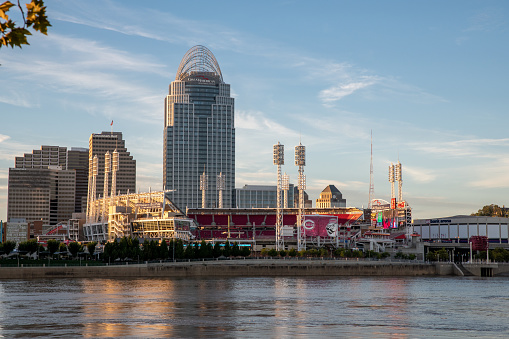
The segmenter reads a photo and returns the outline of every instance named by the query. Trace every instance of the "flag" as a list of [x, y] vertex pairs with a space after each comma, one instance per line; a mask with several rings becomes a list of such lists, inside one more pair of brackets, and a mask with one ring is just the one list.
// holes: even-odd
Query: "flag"
[[113, 124], [113, 121], [112, 119], [110, 126], [114, 125]]

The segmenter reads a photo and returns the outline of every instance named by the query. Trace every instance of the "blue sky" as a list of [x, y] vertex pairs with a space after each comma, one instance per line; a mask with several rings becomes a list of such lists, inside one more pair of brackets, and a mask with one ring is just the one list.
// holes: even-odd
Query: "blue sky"
[[307, 190], [313, 201], [327, 184], [336, 184], [349, 206], [362, 207], [368, 204], [370, 156], [370, 131], [373, 130], [373, 157], [375, 196], [389, 201], [388, 166], [400, 160], [403, 167], [403, 197], [412, 206], [414, 218], [442, 217], [475, 212], [486, 204], [506, 205], [509, 186], [509, 136], [507, 130], [507, 113], [509, 106], [509, 3], [505, 1], [206, 1], [62, 1], [45, 1], [52, 26], [46, 35], [34, 34], [23, 49], [0, 49], [0, 219], [6, 220], [8, 167], [14, 167], [14, 157], [47, 145], [87, 147], [90, 134], [110, 130], [110, 122], [114, 119], [114, 130], [123, 132], [127, 148], [137, 161], [137, 186], [140, 191], [161, 190], [164, 100], [179, 64], [188, 49], [197, 44], [208, 46], [217, 58], [225, 81], [230, 84], [235, 98], [237, 147], [236, 187], [246, 184], [275, 184], [276, 170], [272, 163], [272, 145], [280, 141], [286, 148], [286, 164], [283, 169], [295, 183], [298, 169], [293, 164], [293, 147], [301, 141], [307, 148]]

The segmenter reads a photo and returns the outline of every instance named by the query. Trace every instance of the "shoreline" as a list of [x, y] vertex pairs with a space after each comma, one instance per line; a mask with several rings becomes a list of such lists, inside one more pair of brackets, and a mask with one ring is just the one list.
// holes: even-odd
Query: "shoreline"
[[293, 260], [282, 260], [258, 259], [256, 260], [234, 260], [179, 262], [151, 263], [101, 266], [72, 266], [64, 267], [60, 266], [40, 267], [0, 267], [0, 280], [22, 279], [59, 278], [127, 278], [150, 277], [236, 277], [240, 276], [259, 277], [290, 276], [298, 277], [311, 276], [319, 277], [324, 276], [462, 276], [454, 263], [424, 263], [377, 261]]

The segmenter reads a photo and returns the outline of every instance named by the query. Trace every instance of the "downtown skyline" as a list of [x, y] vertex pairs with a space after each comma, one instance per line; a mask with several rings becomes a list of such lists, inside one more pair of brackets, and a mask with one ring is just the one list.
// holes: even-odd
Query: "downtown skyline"
[[0, 219], [6, 220], [8, 167], [14, 167], [14, 158], [46, 145], [87, 148], [90, 134], [109, 130], [113, 119], [113, 131], [122, 132], [127, 147], [137, 163], [137, 191], [162, 190], [164, 100], [183, 55], [191, 47], [198, 44], [208, 47], [219, 61], [225, 82], [230, 84], [235, 103], [236, 153], [236, 187], [252, 184], [276, 184], [276, 170], [272, 163], [272, 145], [281, 142], [286, 148], [284, 171], [290, 175], [290, 182], [296, 183], [297, 167], [293, 165], [293, 149], [301, 140], [307, 151], [307, 191], [313, 202], [327, 185], [334, 184], [351, 207], [368, 207], [370, 155], [370, 132], [373, 131], [373, 158], [375, 197], [390, 201], [389, 164], [401, 161], [403, 169], [403, 198], [412, 206], [414, 218], [430, 218], [473, 213], [486, 204], [506, 205], [509, 183], [509, 140], [504, 122], [508, 105], [508, 27], [509, 4], [502, 1], [465, 1], [410, 3], [402, 1], [357, 3], [344, 1], [315, 4], [293, 1], [250, 3], [193, 1], [184, 3], [152, 2], [144, 7], [134, 2], [107, 1], [45, 1], [51, 25], [47, 37], [37, 33], [29, 37], [29, 45], [20, 49], [1, 48], [0, 56]]

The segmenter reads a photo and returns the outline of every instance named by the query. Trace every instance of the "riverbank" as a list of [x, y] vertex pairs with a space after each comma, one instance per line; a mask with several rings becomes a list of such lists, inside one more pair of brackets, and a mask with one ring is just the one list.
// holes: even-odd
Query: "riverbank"
[[0, 279], [70, 278], [116, 278], [159, 277], [226, 277], [249, 276], [383, 276], [434, 276], [461, 275], [452, 263], [428, 263], [406, 262], [376, 261], [312, 260], [280, 260], [261, 259], [257, 260], [237, 260], [177, 262], [134, 264], [103, 266], [44, 267], [0, 267]]

